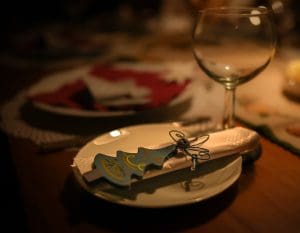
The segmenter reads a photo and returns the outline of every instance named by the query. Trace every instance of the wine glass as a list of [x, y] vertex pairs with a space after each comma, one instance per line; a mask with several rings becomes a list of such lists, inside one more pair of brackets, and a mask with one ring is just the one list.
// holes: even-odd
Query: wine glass
[[273, 22], [272, 11], [264, 7], [257, 7], [227, 8], [224, 7], [220, 8], [210, 8], [200, 11], [193, 34], [193, 52], [199, 66], [210, 78], [222, 84], [225, 88], [225, 101], [222, 125], [223, 128], [229, 128], [234, 126], [234, 118], [235, 90], [237, 86], [246, 82], [254, 78], [267, 67], [275, 53], [276, 39], [275, 27]]

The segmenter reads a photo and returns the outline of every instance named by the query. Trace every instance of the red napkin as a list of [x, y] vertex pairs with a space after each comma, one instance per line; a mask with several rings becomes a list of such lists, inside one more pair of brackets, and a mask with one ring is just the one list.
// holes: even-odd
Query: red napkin
[[117, 82], [127, 80], [133, 80], [137, 86], [148, 88], [150, 91], [149, 97], [149, 102], [142, 104], [114, 106], [104, 106], [96, 102], [88, 88], [88, 87], [81, 77], [75, 78], [74, 82], [63, 85], [55, 91], [40, 93], [29, 97], [33, 101], [53, 106], [57, 106], [76, 109], [103, 111], [132, 110], [145, 110], [159, 107], [167, 104], [181, 93], [186, 87], [190, 81], [188, 79], [181, 83], [173, 81], [168, 81], [163, 78], [164, 73], [160, 72], [147, 71], [116, 67], [109, 65], [96, 65], [90, 68], [89, 75], [95, 78], [104, 79], [110, 82]]

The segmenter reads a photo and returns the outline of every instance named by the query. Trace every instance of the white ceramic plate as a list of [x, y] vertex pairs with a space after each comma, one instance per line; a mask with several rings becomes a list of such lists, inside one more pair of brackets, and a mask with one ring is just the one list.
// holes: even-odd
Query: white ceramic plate
[[101, 182], [97, 184], [88, 183], [83, 179], [82, 174], [88, 171], [95, 155], [100, 152], [109, 155], [113, 154], [118, 150], [123, 150], [129, 152], [136, 150], [137, 146], [151, 146], [170, 141], [168, 130], [174, 129], [174, 125], [170, 124], [148, 124], [146, 125], [132, 126], [115, 131], [99, 136], [84, 146], [78, 153], [75, 158], [73, 168], [75, 176], [81, 186], [96, 197], [112, 202], [123, 205], [138, 207], [153, 208], [159, 208], [184, 205], [199, 202], [216, 195], [222, 192], [234, 183], [240, 177], [242, 165], [242, 160], [240, 156], [231, 156], [203, 163], [198, 172], [192, 172], [189, 168], [176, 171], [141, 181], [132, 184], [131, 188], [117, 188], [105, 182]]
[[[82, 67], [53, 74], [43, 78], [37, 83], [30, 87], [27, 92], [27, 96], [32, 96], [43, 93], [54, 91], [66, 84], [71, 83], [79, 79], [90, 79], [89, 71], [92, 66], [84, 66]], [[190, 63], [164, 63], [158, 64], [128, 63], [119, 63], [113, 65], [117, 67], [139, 71], [150, 71], [166, 73], [164, 77], [166, 80], [180, 82], [184, 81], [184, 80], [193, 78], [193, 68]], [[131, 115], [137, 113], [137, 111], [131, 110], [102, 111], [79, 109], [55, 106], [35, 101], [32, 101], [35, 107], [39, 108], [45, 111], [64, 115], [90, 117], [103, 117], [116, 116]], [[171, 108], [186, 101], [191, 98], [191, 92], [186, 87], [184, 91], [166, 105], [161, 107]], [[109, 91], [118, 88], [120, 89], [120, 85], [117, 87], [117, 81], [115, 87], [111, 84], [106, 88], [102, 88], [102, 91]], [[141, 90], [143, 88], [137, 86], [135, 90], [136, 92]], [[144, 110], [150, 112], [156, 109], [150, 109], [148, 110]], [[141, 101], [138, 98], [137, 101]]]

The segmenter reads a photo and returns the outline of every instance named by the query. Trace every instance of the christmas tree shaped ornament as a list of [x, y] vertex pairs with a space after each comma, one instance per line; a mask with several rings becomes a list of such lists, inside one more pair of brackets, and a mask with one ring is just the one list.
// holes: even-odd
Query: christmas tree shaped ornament
[[114, 184], [121, 186], [130, 186], [132, 178], [142, 178], [146, 171], [152, 168], [161, 169], [165, 161], [181, 152], [186, 156], [191, 156], [192, 164], [191, 170], [195, 170], [199, 160], [206, 160], [210, 159], [209, 151], [207, 149], [199, 147], [209, 139], [209, 135], [188, 139], [183, 132], [176, 130], [172, 130], [168, 132], [173, 141], [175, 142], [157, 149], [153, 149], [138, 147], [137, 153], [128, 153], [120, 150], [116, 152], [116, 157], [114, 157], [99, 153], [95, 156], [94, 163], [94, 167], [101, 173], [101, 177]]
[[[199, 131], [198, 128], [189, 130], [166, 123], [161, 124], [149, 124], [125, 127], [127, 128], [118, 129], [119, 134], [112, 134], [114, 131], [103, 134], [94, 139], [81, 149], [75, 157], [73, 166], [84, 179], [87, 185], [100, 183], [104, 180], [117, 186], [127, 186], [141, 179], [144, 180], [162, 175], [171, 172], [187, 168], [195, 169], [198, 164], [200, 169], [206, 161], [214, 161], [219, 164], [218, 160], [228, 156], [232, 156], [248, 154], [248, 152], [256, 151], [260, 144], [260, 137], [255, 131], [241, 127], [236, 127], [220, 131], [210, 132], [209, 135], [198, 135]], [[199, 136], [194, 138], [192, 135]]]
[[123, 186], [127, 186], [131, 184], [131, 179], [133, 176], [138, 177], [142, 177], [145, 171], [148, 166], [152, 165], [160, 167], [164, 162], [167, 157], [172, 155], [176, 150], [176, 145], [172, 145], [159, 149], [151, 149], [143, 148], [139, 147], [137, 153], [129, 153], [121, 151], [117, 151], [117, 156], [113, 157], [102, 154], [97, 154], [94, 160], [95, 169], [99, 170], [103, 177], [109, 181], [115, 184]]

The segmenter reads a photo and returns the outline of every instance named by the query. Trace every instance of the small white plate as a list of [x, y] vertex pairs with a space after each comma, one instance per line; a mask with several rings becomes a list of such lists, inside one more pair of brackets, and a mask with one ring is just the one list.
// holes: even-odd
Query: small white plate
[[88, 183], [83, 179], [82, 174], [88, 171], [95, 155], [100, 152], [109, 155], [118, 150], [130, 152], [135, 150], [137, 145], [145, 147], [169, 141], [168, 131], [175, 128], [173, 124], [147, 124], [123, 128], [118, 131], [113, 131], [109, 133], [101, 135], [85, 145], [78, 153], [75, 158], [73, 168], [75, 176], [81, 186], [96, 197], [122, 205], [149, 208], [160, 208], [184, 205], [199, 202], [216, 195], [220, 193], [229, 187], [239, 178], [242, 168], [242, 160], [240, 156], [235, 155], [214, 160], [201, 164], [198, 171], [192, 172], [189, 168], [176, 171], [134, 183], [130, 188], [118, 188], [105, 182], [94, 182], [97, 184]]

